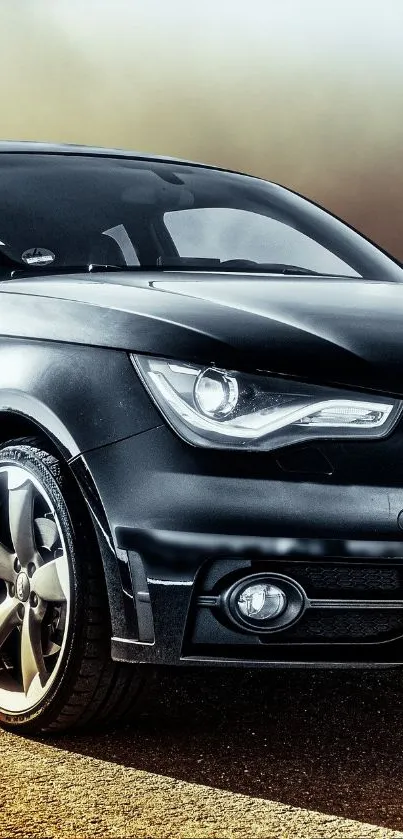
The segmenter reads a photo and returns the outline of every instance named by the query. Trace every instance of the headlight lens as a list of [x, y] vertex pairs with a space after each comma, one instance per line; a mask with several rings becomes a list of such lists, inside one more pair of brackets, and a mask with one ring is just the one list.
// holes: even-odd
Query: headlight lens
[[377, 401], [372, 397], [336, 389], [304, 384], [287, 379], [229, 371], [209, 366], [202, 366], [165, 359], [131, 355], [134, 365], [161, 412], [178, 434], [194, 445], [217, 448], [269, 450], [309, 439], [322, 438], [375, 438], [385, 436], [392, 428], [400, 412], [401, 403], [387, 397]]
[[237, 379], [224, 371], [210, 368], [200, 372], [194, 384], [194, 400], [196, 405], [202, 413], [206, 416], [218, 418], [230, 415], [237, 408], [239, 397], [239, 391]]

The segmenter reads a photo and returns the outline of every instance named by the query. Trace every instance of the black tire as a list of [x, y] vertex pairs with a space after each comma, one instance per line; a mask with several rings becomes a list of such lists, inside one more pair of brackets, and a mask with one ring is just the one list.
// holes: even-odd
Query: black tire
[[[57, 666], [57, 674], [46, 693], [35, 706], [15, 713], [11, 706], [0, 708], [0, 722], [4, 727], [27, 734], [62, 731], [73, 728], [126, 719], [136, 712], [137, 703], [142, 693], [144, 678], [144, 668], [112, 662], [110, 654], [111, 631], [108, 602], [103, 571], [98, 546], [87, 508], [66, 466], [57, 458], [45, 450], [39, 440], [26, 438], [9, 442], [0, 449], [0, 469], [8, 485], [10, 474], [16, 474], [13, 466], [22, 467], [33, 479], [50, 500], [56, 514], [54, 518], [63, 537], [70, 575], [69, 598], [69, 618], [64, 627], [64, 638]], [[6, 597], [10, 595], [10, 583], [3, 582]], [[22, 637], [22, 626], [12, 631]], [[30, 599], [25, 605], [25, 611], [32, 606]], [[38, 599], [32, 591], [30, 596]], [[17, 637], [15, 644], [21, 643]], [[24, 693], [25, 683], [20, 694]]]

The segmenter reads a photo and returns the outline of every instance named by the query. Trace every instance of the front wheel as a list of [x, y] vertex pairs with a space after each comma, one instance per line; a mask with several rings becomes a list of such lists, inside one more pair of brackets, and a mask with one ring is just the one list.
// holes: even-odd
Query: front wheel
[[141, 689], [140, 668], [112, 663], [110, 656], [110, 620], [103, 571], [89, 515], [77, 488], [61, 462], [44, 450], [38, 441], [25, 439], [9, 443], [0, 450], [0, 723], [9, 728], [30, 734], [60, 730], [102, 721], [122, 719], [132, 712]]

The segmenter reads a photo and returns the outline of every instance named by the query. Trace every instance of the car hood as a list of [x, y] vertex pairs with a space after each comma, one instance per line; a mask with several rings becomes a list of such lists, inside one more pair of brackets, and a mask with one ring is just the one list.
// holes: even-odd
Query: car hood
[[320, 382], [403, 394], [403, 284], [329, 278], [262, 277], [191, 274], [187, 276], [167, 273], [146, 275], [139, 279], [133, 274], [105, 274], [89, 280], [88, 275], [22, 280], [1, 284], [0, 330], [2, 334], [103, 346], [220, 365], [235, 369], [258, 370]]

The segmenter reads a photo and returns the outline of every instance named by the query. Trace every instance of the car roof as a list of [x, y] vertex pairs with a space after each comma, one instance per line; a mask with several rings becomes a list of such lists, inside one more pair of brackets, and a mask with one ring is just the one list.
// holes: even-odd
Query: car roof
[[178, 163], [223, 171], [231, 171], [211, 164], [207, 164], [186, 159], [128, 150], [119, 148], [108, 148], [66, 143], [55, 143], [36, 141], [0, 141], [0, 153], [48, 154], [93, 156], [104, 157], [124, 157], [132, 159], [156, 161], [169, 163], [171, 162]]

